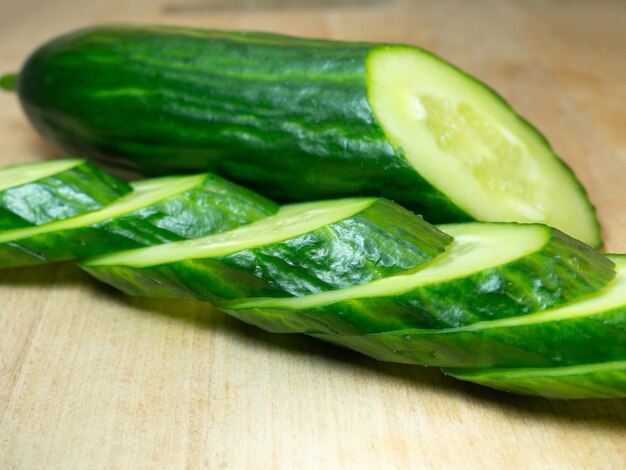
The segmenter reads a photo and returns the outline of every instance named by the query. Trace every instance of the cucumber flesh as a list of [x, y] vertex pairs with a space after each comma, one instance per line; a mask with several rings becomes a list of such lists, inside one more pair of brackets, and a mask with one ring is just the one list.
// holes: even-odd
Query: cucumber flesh
[[476, 323], [465, 327], [439, 330], [426, 330], [408, 329], [378, 334], [354, 336], [318, 335], [319, 339], [353, 349], [383, 361], [398, 362], [447, 367], [549, 367], [626, 360], [626, 255], [610, 255], [610, 259], [616, 263], [617, 275], [605, 288], [592, 295], [560, 307], [528, 315]]
[[426, 51], [408, 47], [390, 47], [372, 50], [367, 61], [370, 103], [387, 136], [397, 149], [401, 149], [409, 162], [428, 182], [445, 194], [456, 205], [477, 220], [490, 221], [544, 223], [560, 229], [572, 236], [594, 246], [601, 244], [595, 213], [590, 207], [586, 193], [573, 174], [556, 156], [544, 137], [518, 115], [492, 90]]
[[81, 159], [64, 159], [16, 165], [0, 169], [0, 230], [5, 230], [43, 224], [57, 220], [61, 220], [102, 208], [131, 191], [130, 186]]
[[444, 369], [445, 373], [458, 379], [521, 395], [539, 396], [554, 399], [618, 398], [626, 397], [626, 361], [611, 362], [564, 367], [544, 368], [484, 369]]
[[613, 262], [590, 248], [554, 229], [541, 225], [471, 223], [440, 227], [455, 239], [446, 252], [422, 269], [410, 274], [391, 276], [360, 286], [288, 299], [257, 298], [220, 302], [218, 306], [240, 319], [271, 331], [344, 334], [365, 334], [413, 328], [443, 328], [458, 327], [482, 321], [517, 316], [551, 308], [593, 293], [607, 284], [615, 275]]
[[443, 252], [452, 238], [395, 203], [380, 198], [356, 198], [284, 206], [275, 215], [238, 229], [204, 238], [102, 256], [82, 262], [81, 266], [97, 278], [133, 295], [197, 299], [214, 301], [259, 295], [274, 296], [301, 295], [361, 284], [399, 272], [414, 269]]
[[75, 167], [84, 161], [77, 159], [63, 159], [61, 160], [51, 160], [49, 161], [17, 165], [2, 168], [0, 171], [0, 191], [17, 186], [25, 184], [59, 173], [66, 171]]
[[67, 219], [38, 226], [17, 229], [0, 232], [0, 267], [13, 267], [94, 255], [107, 252], [192, 238], [230, 229], [266, 217], [277, 210], [276, 204], [215, 175], [202, 174], [200, 175], [164, 177], [132, 183], [133, 191], [100, 210]]

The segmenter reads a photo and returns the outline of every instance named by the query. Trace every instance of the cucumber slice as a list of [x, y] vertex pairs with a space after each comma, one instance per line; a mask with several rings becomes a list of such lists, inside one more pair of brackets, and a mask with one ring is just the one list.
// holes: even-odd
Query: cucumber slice
[[610, 255], [610, 259], [616, 263], [617, 277], [603, 289], [592, 295], [558, 308], [522, 316], [476, 323], [465, 327], [440, 330], [403, 330], [371, 335], [350, 336], [318, 335], [320, 339], [350, 348], [371, 356], [378, 360], [447, 367], [544, 367], [620, 361], [626, 360], [626, 255]]
[[604, 286], [614, 277], [613, 262], [589, 247], [554, 229], [541, 225], [472, 223], [440, 227], [455, 239], [448, 250], [423, 269], [408, 275], [400, 274], [375, 281], [361, 286], [289, 299], [256, 298], [217, 303], [219, 307], [236, 317], [270, 331], [343, 334], [365, 334], [413, 328], [437, 329], [463, 326], [483, 321], [517, 316], [551, 308], [593, 293]]
[[281, 296], [306, 294], [361, 284], [402, 271], [413, 269], [441, 253], [452, 238], [405, 209], [390, 201], [376, 198], [356, 198], [283, 206], [277, 214], [255, 223], [223, 234], [156, 247], [106, 255], [83, 262], [81, 266], [97, 278], [133, 295], [209, 300], [230, 299], [254, 295]]
[[419, 174], [445, 195], [457, 206], [477, 220], [546, 223], [594, 246], [601, 244], [595, 213], [590, 207], [586, 193], [573, 174], [555, 155], [546, 139], [511, 109], [494, 91], [428, 52], [409, 47], [390, 47], [372, 50], [367, 61], [370, 104], [392, 144], [403, 152], [409, 162]]
[[29, 265], [95, 255], [106, 252], [162, 243], [201, 236], [226, 230], [266, 217], [277, 210], [276, 204], [250, 191], [211, 174], [187, 176], [167, 177], [131, 183], [134, 191], [102, 209], [75, 217], [38, 226], [0, 232], [0, 267], [11, 267]]
[[64, 159], [16, 165], [0, 169], [0, 231], [48, 223], [57, 220], [61, 220], [102, 208], [131, 191], [131, 187], [82, 159]]
[[493, 388], [522, 395], [538, 396], [555, 399], [615, 398], [621, 398], [626, 397], [626, 360], [606, 363], [590, 364], [566, 367], [542, 368], [507, 369], [444, 369], [445, 373], [461, 380], [468, 381]]

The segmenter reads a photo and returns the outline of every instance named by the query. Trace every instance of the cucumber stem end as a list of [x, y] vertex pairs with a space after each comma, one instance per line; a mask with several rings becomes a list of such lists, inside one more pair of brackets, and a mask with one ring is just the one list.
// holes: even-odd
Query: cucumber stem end
[[15, 73], [4, 75], [0, 77], [0, 89], [11, 92], [16, 90], [17, 88], [18, 75], [19, 74]]

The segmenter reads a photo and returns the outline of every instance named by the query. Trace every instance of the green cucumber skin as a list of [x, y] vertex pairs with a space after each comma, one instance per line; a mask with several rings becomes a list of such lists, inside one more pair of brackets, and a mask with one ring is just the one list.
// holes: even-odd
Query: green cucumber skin
[[586, 317], [542, 323], [468, 331], [442, 330], [438, 331], [408, 330], [362, 336], [316, 335], [318, 339], [355, 350], [382, 361], [445, 367], [544, 367], [626, 360], [626, 305], [616, 310]]
[[88, 162], [84, 162], [73, 168], [35, 181], [7, 189], [0, 192], [0, 231], [9, 230], [17, 228], [43, 224], [72, 217], [78, 215], [100, 209], [132, 190], [128, 184], [117, 179]]
[[200, 185], [130, 213], [84, 227], [50, 232], [0, 244], [0, 267], [17, 267], [91, 256], [104, 253], [141, 247], [198, 237], [231, 229], [263, 218], [277, 211], [276, 204], [244, 188], [229, 182], [215, 175], [207, 174]]
[[587, 373], [558, 374], [559, 368], [543, 370], [529, 369], [527, 377], [519, 377], [519, 369], [443, 369], [444, 373], [460, 380], [467, 381], [500, 390], [521, 395], [538, 396], [553, 399], [577, 399], [622, 398], [626, 397], [626, 364], [623, 360], [610, 370], [591, 371]]
[[138, 28], [106, 27], [78, 31], [46, 44], [29, 58], [19, 76], [18, 90], [23, 107], [34, 126], [61, 149], [148, 174], [206, 171], [216, 171], [277, 200], [313, 200], [353, 196], [383, 196], [419, 213], [431, 222], [464, 221], [473, 219], [420, 176], [409, 164], [399, 149], [395, 149], [386, 138], [368, 102], [365, 63], [370, 50], [388, 45], [308, 40], [261, 33], [233, 33], [172, 28]]
[[193, 259], [146, 267], [90, 265], [88, 259], [80, 266], [99, 279], [114, 286], [128, 294], [152, 297], [164, 297], [215, 301], [262, 295], [271, 297], [298, 296], [362, 284], [403, 271], [412, 270], [442, 253], [452, 238], [409, 211], [390, 201], [379, 199], [369, 207], [352, 216], [313, 231], [285, 240], [240, 251], [226, 256], [210, 259]]
[[479, 322], [527, 314], [558, 306], [595, 292], [603, 287], [615, 276], [614, 263], [588, 246], [554, 229], [550, 229], [552, 237], [540, 251], [507, 264], [482, 271], [466, 277], [414, 288], [402, 294], [383, 297], [368, 297], [351, 299], [294, 311], [284, 308], [256, 307], [238, 308], [236, 302], [223, 302], [216, 305], [228, 313], [243, 321], [273, 332], [293, 333], [359, 335], [415, 328], [426, 329], [456, 328]]

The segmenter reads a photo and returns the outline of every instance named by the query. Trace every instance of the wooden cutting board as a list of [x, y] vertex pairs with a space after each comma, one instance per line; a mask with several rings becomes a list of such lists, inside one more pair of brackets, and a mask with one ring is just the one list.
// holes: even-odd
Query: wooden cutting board
[[[626, 400], [560, 402], [509, 395], [444, 378], [437, 370], [381, 363], [295, 335], [273, 335], [251, 328], [199, 304], [130, 299], [100, 285], [70, 264], [0, 271], [0, 469], [224, 468], [626, 468]], [[316, 37], [404, 42], [429, 48], [495, 87], [549, 137], [559, 154], [573, 167], [587, 187], [603, 222], [608, 252], [626, 252], [626, 1], [508, 1], [276, 0], [92, 0], [8, 1], [0, 3], [0, 73], [17, 69], [27, 54], [38, 44], [69, 29], [101, 22], [143, 21], [216, 28], [265, 30]], [[58, 155], [29, 128], [13, 95], [0, 95], [0, 164], [40, 160]]]

